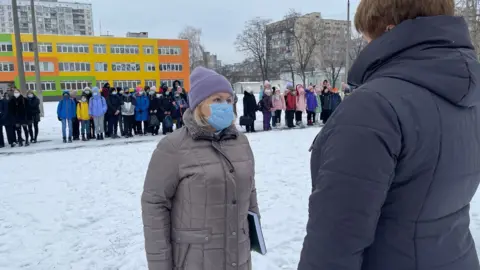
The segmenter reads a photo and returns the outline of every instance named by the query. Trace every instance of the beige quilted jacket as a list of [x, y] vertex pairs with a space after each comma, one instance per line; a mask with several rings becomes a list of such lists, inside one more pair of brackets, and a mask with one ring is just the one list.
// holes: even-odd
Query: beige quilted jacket
[[259, 213], [254, 178], [254, 157], [247, 138], [236, 130], [233, 125], [218, 135], [198, 126], [193, 120], [192, 112], [188, 109], [184, 115], [185, 127], [170, 134], [160, 141], [151, 158], [145, 182], [142, 203], [145, 243], [149, 270], [251, 270], [250, 244], [247, 214], [249, 210]]

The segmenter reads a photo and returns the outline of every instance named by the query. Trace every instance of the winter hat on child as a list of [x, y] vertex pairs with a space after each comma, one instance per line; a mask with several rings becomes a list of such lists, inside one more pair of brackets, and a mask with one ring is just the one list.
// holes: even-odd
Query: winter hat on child
[[99, 93], [99, 88], [97, 87], [93, 87], [92, 92], [95, 93]]
[[69, 97], [70, 95], [70, 91], [68, 90], [64, 90], [62, 94], [62, 96], [68, 95]]
[[232, 87], [228, 80], [223, 76], [210, 69], [202, 67], [198, 67], [193, 70], [190, 77], [191, 87], [188, 97], [190, 102], [190, 108], [193, 110], [202, 102], [207, 98], [212, 95], [218, 93], [230, 93], [233, 97], [234, 93]]
[[156, 86], [153, 86], [149, 89], [152, 91], [157, 92]]
[[288, 82], [286, 86], [286, 89], [291, 90], [295, 89], [293, 87], [293, 83], [289, 82]]
[[264, 83], [264, 85], [265, 87], [270, 86], [271, 86], [271, 84], [267, 79]]

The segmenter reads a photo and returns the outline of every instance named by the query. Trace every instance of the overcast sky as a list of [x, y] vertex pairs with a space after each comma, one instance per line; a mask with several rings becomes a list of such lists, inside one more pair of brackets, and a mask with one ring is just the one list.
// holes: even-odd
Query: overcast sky
[[[202, 40], [208, 51], [216, 53], [223, 63], [231, 63], [238, 62], [244, 59], [244, 54], [236, 52], [234, 44], [236, 37], [242, 30], [246, 21], [257, 16], [276, 20], [280, 20], [292, 7], [301, 13], [321, 12], [323, 18], [338, 19], [347, 19], [347, 0], [245, 0], [241, 1], [209, 0], [202, 1], [194, 0], [83, 0], [93, 4], [95, 31], [96, 36], [100, 33], [100, 20], [102, 27], [102, 34], [110, 33], [116, 36], [124, 36], [128, 31], [133, 32], [147, 31], [152, 38], [177, 38], [179, 32], [188, 24], [202, 29], [203, 33]], [[359, 0], [351, 0], [351, 12], [352, 20]]]

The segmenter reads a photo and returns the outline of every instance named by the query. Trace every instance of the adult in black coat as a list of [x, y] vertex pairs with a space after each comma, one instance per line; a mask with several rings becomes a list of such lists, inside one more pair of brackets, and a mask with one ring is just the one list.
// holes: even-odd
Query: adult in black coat
[[252, 90], [251, 89], [247, 89], [244, 93], [243, 102], [243, 116], [250, 118], [252, 120], [252, 124], [246, 126], [246, 131], [249, 132], [255, 132], [254, 122], [256, 119], [256, 112], [258, 108], [255, 96]]
[[0, 148], [4, 148], [5, 146], [4, 134], [3, 132], [6, 121], [6, 120], [8, 113], [8, 102], [5, 100], [4, 95], [3, 93], [0, 93]]
[[[428, 16], [428, 12], [418, 12], [419, 16], [414, 19], [402, 19], [401, 15], [393, 20], [401, 22], [396, 26], [386, 25], [388, 31], [374, 38], [358, 57], [349, 74], [349, 84], [359, 86], [335, 111], [312, 145], [311, 168], [313, 192], [310, 198], [307, 232], [298, 270], [332, 269], [353, 270], [476, 270], [480, 268], [473, 238], [469, 229], [470, 218], [469, 208], [480, 181], [480, 66], [469, 35], [468, 27], [463, 18], [450, 16]], [[401, 14], [413, 15], [418, 4], [426, 7], [424, 1], [408, 1], [409, 5], [402, 8], [410, 10]], [[427, 4], [428, 8], [442, 10], [442, 1], [438, 1], [435, 6]], [[452, 0], [443, 10], [448, 10], [447, 14], [454, 14]], [[377, 7], [362, 7], [363, 0], [357, 10], [375, 10]], [[390, 12], [396, 12], [392, 3], [392, 8], [384, 8]], [[398, 4], [407, 1], [385, 1]]]
[[10, 95], [8, 92], [1, 95], [0, 93], [0, 131], [2, 139], [1, 142], [3, 146], [4, 144], [3, 131], [3, 127], [5, 127], [6, 134], [7, 136], [7, 140], [8, 144], [12, 147], [15, 147], [16, 143], [16, 137], [15, 133], [14, 122], [12, 118], [12, 116], [9, 112], [9, 103]]
[[118, 94], [118, 93], [117, 89], [113, 88], [112, 88], [110, 93], [107, 98], [107, 110], [108, 124], [108, 128], [111, 138], [115, 139], [119, 137], [117, 133], [118, 129], [118, 123], [121, 111], [122, 99]]
[[[154, 93], [154, 94], [150, 96], [149, 111], [150, 119], [153, 119], [151, 118], [154, 114], [158, 120], [160, 124], [160, 120], [161, 121], [159, 116], [161, 115], [160, 111], [161, 103], [161, 94], [159, 93]], [[151, 130], [152, 135], [158, 135], [158, 133], [160, 125], [155, 125], [150, 127], [150, 132]]]
[[33, 91], [28, 91], [27, 96], [27, 110], [26, 112], [27, 116], [27, 120], [28, 130], [30, 137], [32, 143], [36, 143], [38, 138], [39, 130], [38, 124], [40, 121], [40, 101]]
[[29, 137], [27, 123], [27, 102], [26, 100], [18, 89], [15, 89], [13, 96], [9, 101], [9, 115], [11, 115], [16, 134], [16, 141], [20, 147], [24, 145], [24, 141], [22, 137], [22, 127], [25, 135], [25, 146], [29, 146]]
[[[166, 116], [170, 116], [171, 117], [172, 112], [174, 108], [173, 103], [173, 95], [166, 85], [162, 85], [161, 92], [162, 90], [162, 95], [160, 98], [160, 112], [159, 116], [162, 122], [164, 121]], [[173, 132], [173, 127], [168, 128], [167, 129], [163, 123], [162, 125], [162, 131], [163, 135], [165, 135], [170, 132]]]

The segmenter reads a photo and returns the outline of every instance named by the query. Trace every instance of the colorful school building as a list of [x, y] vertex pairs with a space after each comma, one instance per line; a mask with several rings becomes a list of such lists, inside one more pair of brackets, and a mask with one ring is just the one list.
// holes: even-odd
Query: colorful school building
[[[165, 81], [170, 87], [176, 79], [182, 82], [182, 86], [188, 90], [190, 86], [189, 77], [190, 73], [188, 40], [153, 39], [145, 38], [126, 38], [107, 36], [76, 36], [38, 35], [38, 42], [42, 88], [45, 99], [50, 100], [60, 96], [63, 90], [81, 90], [88, 86], [103, 86], [107, 81], [112, 86], [119, 87], [154, 86], [158, 86]], [[17, 51], [13, 34], [0, 34], [0, 91], [5, 91], [7, 86], [14, 84], [18, 87], [19, 83], [16, 55]], [[35, 70], [32, 38], [32, 34], [22, 34], [22, 45], [27, 85], [25, 90], [36, 90], [35, 77]]]

